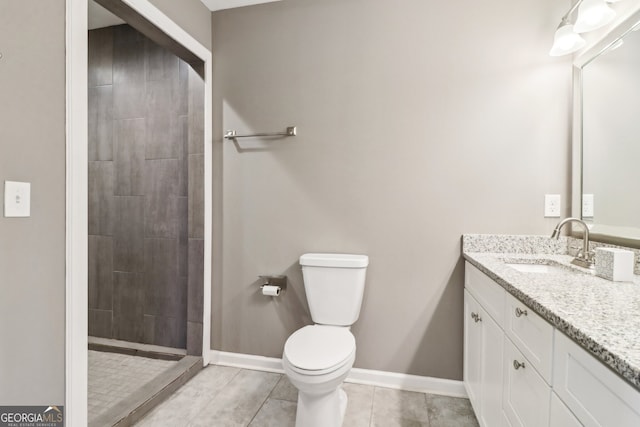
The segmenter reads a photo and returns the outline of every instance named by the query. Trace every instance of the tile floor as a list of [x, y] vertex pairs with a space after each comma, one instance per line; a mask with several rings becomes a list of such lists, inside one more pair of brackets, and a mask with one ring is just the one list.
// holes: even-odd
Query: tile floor
[[88, 350], [88, 418], [90, 423], [105, 411], [170, 367], [177, 363], [176, 361], [168, 361], [121, 354]]
[[[174, 394], [134, 426], [139, 427], [216, 427], [220, 426], [279, 427], [294, 426], [297, 392], [284, 375], [220, 366], [210, 366], [204, 369]], [[349, 399], [344, 427], [374, 426], [389, 427], [425, 426], [430, 427], [474, 427], [478, 425], [468, 400], [414, 392], [402, 391], [370, 386], [346, 383], [344, 387]]]

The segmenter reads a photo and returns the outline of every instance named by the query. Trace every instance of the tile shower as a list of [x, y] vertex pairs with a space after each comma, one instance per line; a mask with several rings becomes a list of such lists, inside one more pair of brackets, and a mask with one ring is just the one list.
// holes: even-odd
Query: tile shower
[[88, 170], [89, 181], [89, 336], [181, 349], [194, 356], [202, 356], [204, 217], [204, 82], [190, 65], [126, 24], [89, 31], [89, 100]]
[[203, 81], [189, 65], [127, 25], [90, 30], [89, 37], [89, 335], [178, 348], [187, 348], [190, 354], [200, 354], [202, 326], [203, 212]]

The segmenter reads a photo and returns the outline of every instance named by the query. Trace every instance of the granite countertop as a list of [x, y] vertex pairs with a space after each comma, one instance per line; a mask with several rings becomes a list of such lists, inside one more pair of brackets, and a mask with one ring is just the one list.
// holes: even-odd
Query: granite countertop
[[[463, 240], [463, 257], [494, 280], [521, 301], [608, 366], [640, 391], [640, 276], [635, 276], [635, 282], [613, 282], [597, 277], [593, 271], [569, 264], [574, 257], [566, 254], [567, 240], [557, 242], [544, 236], [483, 236], [489, 239], [483, 242], [482, 235], [464, 235]], [[525, 262], [530, 263], [548, 263], [558, 266], [553, 272], [542, 274], [520, 272], [505, 263]]]

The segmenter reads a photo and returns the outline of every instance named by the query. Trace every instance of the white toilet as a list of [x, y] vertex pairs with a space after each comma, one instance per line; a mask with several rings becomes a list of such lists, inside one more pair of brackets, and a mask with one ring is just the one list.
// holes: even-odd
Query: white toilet
[[347, 396], [340, 386], [349, 373], [354, 363], [356, 350], [355, 338], [350, 331], [350, 326], [358, 319], [363, 296], [368, 257], [364, 255], [336, 254], [315, 254], [311, 253], [300, 257], [307, 300], [314, 325], [306, 326], [293, 333], [285, 343], [283, 358], [284, 371], [291, 382], [299, 391], [296, 420], [296, 427], [341, 427], [347, 404]]

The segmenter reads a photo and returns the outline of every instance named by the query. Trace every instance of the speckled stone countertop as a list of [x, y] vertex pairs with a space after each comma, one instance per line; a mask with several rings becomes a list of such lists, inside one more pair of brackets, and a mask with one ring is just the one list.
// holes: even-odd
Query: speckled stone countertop
[[[569, 264], [574, 257], [566, 254], [567, 239], [555, 240], [542, 236], [463, 235], [463, 257], [494, 280], [509, 292], [616, 372], [640, 391], [640, 276], [635, 276], [634, 283], [609, 281], [595, 276], [594, 271]], [[505, 264], [521, 262], [557, 265], [556, 271], [543, 274], [521, 272]]]

